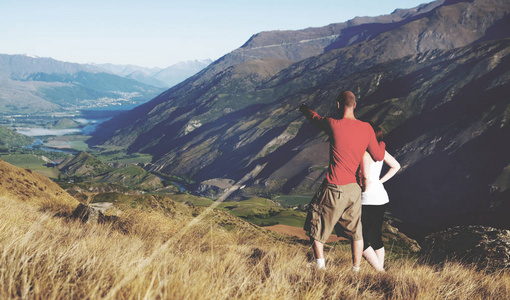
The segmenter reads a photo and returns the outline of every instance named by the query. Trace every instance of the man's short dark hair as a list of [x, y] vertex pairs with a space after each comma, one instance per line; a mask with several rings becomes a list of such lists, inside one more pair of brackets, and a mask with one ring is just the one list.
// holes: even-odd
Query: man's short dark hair
[[352, 92], [348, 91], [343, 91], [343, 92], [339, 94], [337, 98], [337, 102], [339, 103], [340, 107], [354, 107], [355, 103], [356, 105], [356, 100], [355, 96]]

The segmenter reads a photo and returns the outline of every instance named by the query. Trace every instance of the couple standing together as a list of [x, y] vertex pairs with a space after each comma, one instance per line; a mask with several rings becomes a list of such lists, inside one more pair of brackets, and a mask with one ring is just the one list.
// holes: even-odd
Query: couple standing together
[[[327, 133], [330, 139], [330, 154], [328, 171], [324, 181], [311, 201], [305, 225], [305, 229], [310, 235], [318, 269], [324, 268], [325, 264], [323, 247], [334, 228], [337, 234], [349, 237], [352, 243], [353, 271], [359, 271], [362, 256], [377, 270], [384, 271], [384, 249], [381, 237], [382, 224], [384, 212], [389, 201], [388, 196], [382, 184], [393, 176], [400, 168], [399, 164], [385, 149], [385, 144], [382, 140], [382, 129], [356, 119], [354, 115], [354, 110], [356, 106], [356, 99], [353, 93], [349, 91], [344, 91], [337, 97], [337, 106], [341, 119], [322, 117], [304, 104], [298, 108], [312, 123]], [[390, 169], [383, 177], [379, 179], [383, 162], [389, 165]], [[360, 179], [358, 185], [357, 174]]]

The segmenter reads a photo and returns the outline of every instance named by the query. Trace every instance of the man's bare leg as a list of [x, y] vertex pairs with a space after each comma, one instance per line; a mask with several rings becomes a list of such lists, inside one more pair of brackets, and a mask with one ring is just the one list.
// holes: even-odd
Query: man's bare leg
[[317, 259], [322, 259], [324, 258], [323, 247], [324, 249], [323, 243], [320, 242], [316, 240], [313, 240], [313, 245], [312, 245], [314, 252], [316, 260]]
[[359, 270], [359, 269], [361, 262], [363, 251], [363, 239], [355, 241], [353, 240], [351, 244], [352, 249], [353, 265], [353, 270]]
[[312, 246], [316, 260], [317, 267], [320, 269], [325, 268], [324, 251], [323, 253], [324, 244], [316, 240], [313, 240], [312, 242]]

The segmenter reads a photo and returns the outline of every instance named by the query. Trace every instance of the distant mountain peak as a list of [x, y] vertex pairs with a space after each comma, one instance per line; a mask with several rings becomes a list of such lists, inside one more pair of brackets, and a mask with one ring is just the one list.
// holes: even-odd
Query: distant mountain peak
[[208, 66], [213, 61], [210, 59], [204, 59], [200, 60], [195, 60], [183, 61], [174, 64], [166, 68], [152, 67], [154, 68], [143, 67], [135, 65], [118, 65], [109, 63], [107, 64], [93, 64], [93, 66], [100, 68], [104, 71], [110, 73], [129, 78], [134, 79], [143, 83], [164, 88], [169, 88], [191, 76]]
[[25, 53], [21, 55], [31, 58], [41, 58], [38, 56], [29, 54]]

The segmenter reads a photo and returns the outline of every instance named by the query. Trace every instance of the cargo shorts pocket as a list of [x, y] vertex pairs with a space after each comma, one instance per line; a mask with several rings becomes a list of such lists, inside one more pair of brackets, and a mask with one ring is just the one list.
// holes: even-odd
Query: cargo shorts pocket
[[308, 209], [307, 217], [306, 218], [304, 228], [305, 231], [309, 232], [310, 237], [314, 237], [319, 230], [319, 228], [321, 222], [321, 218], [322, 200], [324, 197], [325, 186], [320, 186], [310, 203]]
[[316, 210], [310, 209], [308, 212], [304, 227], [304, 230], [308, 233], [310, 238], [317, 239], [319, 239], [321, 230], [320, 231], [321, 223], [321, 219], [319, 214]]

